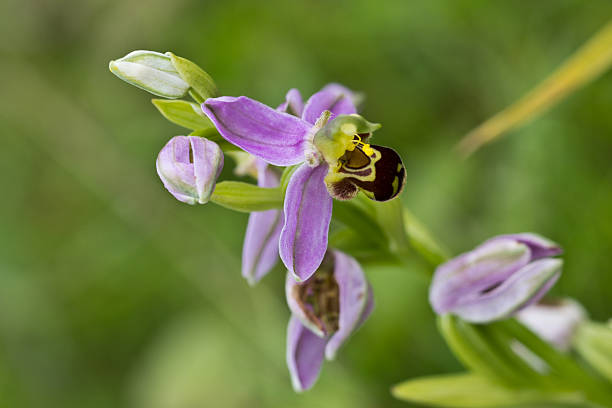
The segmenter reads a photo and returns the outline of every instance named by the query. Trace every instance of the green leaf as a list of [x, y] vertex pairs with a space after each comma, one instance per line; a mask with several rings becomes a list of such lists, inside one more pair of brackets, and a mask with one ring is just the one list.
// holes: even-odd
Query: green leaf
[[242, 212], [263, 211], [271, 209], [280, 209], [283, 204], [283, 196], [280, 188], [262, 188], [252, 184], [234, 181], [224, 181], [217, 184], [210, 201], [222, 206], [233, 210]]
[[152, 102], [162, 115], [171, 122], [180, 126], [193, 130], [200, 130], [215, 127], [212, 123], [202, 112], [199, 106], [194, 103], [182, 100], [153, 99]]
[[478, 407], [505, 407], [528, 403], [538, 403], [549, 402], [580, 403], [584, 401], [578, 393], [548, 393], [530, 389], [521, 389], [509, 388], [473, 373], [463, 373], [420, 378], [406, 381], [391, 388], [393, 396], [404, 401], [442, 407], [455, 407], [459, 408]]
[[217, 92], [216, 86], [211, 76], [194, 63], [184, 58], [178, 56], [168, 51], [165, 55], [169, 56], [173, 65], [184, 81], [188, 83], [192, 89], [196, 91], [203, 100], [216, 96]]
[[496, 139], [511, 130], [540, 115], [548, 109], [606, 72], [612, 63], [612, 22], [609, 22], [550, 75], [532, 90], [516, 102], [489, 119], [467, 134], [458, 145], [459, 150], [466, 156], [474, 152], [483, 145]]
[[574, 341], [574, 345], [581, 356], [602, 375], [612, 382], [612, 328], [602, 323], [590, 322], [586, 322], [579, 326]]

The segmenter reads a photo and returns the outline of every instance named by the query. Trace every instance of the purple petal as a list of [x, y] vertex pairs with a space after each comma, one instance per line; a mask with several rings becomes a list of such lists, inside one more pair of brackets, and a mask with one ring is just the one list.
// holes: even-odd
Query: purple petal
[[562, 261], [558, 259], [551, 259], [547, 258], [533, 262], [522, 268], [496, 288], [483, 294], [470, 302], [455, 307], [451, 312], [470, 322], [484, 323], [509, 317], [514, 313], [528, 305], [541, 299], [548, 290], [554, 285], [561, 273]]
[[199, 198], [198, 202], [202, 204], [208, 202], [213, 191], [217, 180], [223, 168], [224, 160], [222, 151], [217, 144], [204, 138], [193, 136], [188, 136], [191, 146], [196, 189]]
[[249, 217], [243, 248], [242, 259], [242, 276], [247, 279], [250, 285], [254, 285], [270, 271], [276, 264], [278, 260], [278, 245], [283, 219], [281, 211], [275, 210], [270, 210], [259, 212], [252, 212]]
[[305, 281], [316, 271], [324, 257], [327, 247], [329, 225], [331, 217], [333, 203], [323, 180], [328, 170], [328, 165], [322, 164], [313, 168], [304, 164], [295, 171], [288, 184], [286, 192], [284, 206], [285, 220], [280, 239], [280, 256], [285, 265], [298, 281]]
[[278, 112], [279, 111], [288, 113], [301, 118], [304, 107], [303, 101], [300, 93], [297, 89], [293, 88], [288, 91], [286, 95], [286, 101], [277, 107]]
[[[242, 276], [246, 278], [250, 285], [254, 285], [274, 267], [278, 259], [278, 244], [283, 222], [282, 212], [278, 210], [269, 210], [260, 212], [253, 212], [250, 214], [244, 241], [242, 257]], [[256, 163], [258, 171], [258, 186], [263, 187], [277, 187], [280, 181], [278, 174], [271, 170], [265, 162], [259, 159]]]
[[323, 360], [326, 340], [317, 336], [304, 327], [297, 317], [292, 316], [288, 326], [286, 355], [287, 363], [295, 391], [300, 392], [308, 389], [312, 387], [318, 378]]
[[221, 135], [231, 143], [256, 156], [274, 165], [285, 166], [296, 164], [304, 161], [304, 139], [311, 127], [308, 123], [292, 115], [277, 111], [261, 103], [246, 97], [229, 97], [209, 98], [202, 105], [202, 110], [212, 121]]
[[483, 244], [473, 250], [463, 254], [439, 266], [436, 271], [430, 289], [430, 302], [437, 313], [442, 314], [451, 310], [459, 304], [467, 301], [481, 292], [499, 283], [527, 264], [531, 257], [531, 253], [528, 247], [513, 240], [508, 239], [502, 240], [501, 239]]
[[327, 344], [325, 351], [326, 358], [330, 360], [334, 359], [337, 351], [344, 342], [358, 327], [361, 321], [366, 319], [364, 317], [364, 312], [368, 303], [369, 289], [363, 270], [357, 261], [353, 258], [339, 251], [334, 251], [335, 262], [334, 271], [334, 276], [339, 287], [339, 299], [340, 305], [339, 325], [338, 330], [332, 335]]
[[494, 237], [487, 241], [488, 242], [499, 240], [513, 239], [528, 246], [532, 252], [532, 260], [540, 259], [546, 257], [559, 255], [563, 252], [560, 246], [554, 242], [534, 233], [519, 233], [517, 234], [507, 234]]
[[189, 136], [175, 136], [161, 149], [156, 162], [157, 171], [166, 189], [177, 199], [188, 204], [207, 203], [216, 185], [216, 180], [223, 167], [223, 155], [221, 149], [214, 143], [204, 138]]
[[314, 124], [320, 116], [323, 111], [328, 110], [332, 113], [330, 120], [335, 116], [341, 114], [352, 114], [357, 112], [356, 108], [352, 100], [353, 93], [348, 89], [338, 84], [329, 84], [320, 91], [312, 95], [307, 102], [303, 110], [302, 119], [309, 123]]

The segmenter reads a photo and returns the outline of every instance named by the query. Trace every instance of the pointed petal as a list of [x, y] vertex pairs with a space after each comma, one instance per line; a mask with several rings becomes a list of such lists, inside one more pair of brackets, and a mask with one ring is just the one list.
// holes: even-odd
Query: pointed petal
[[560, 246], [556, 243], [546, 238], [534, 233], [520, 233], [516, 234], [511, 234], [501, 235], [490, 239], [487, 242], [498, 240], [513, 239], [528, 246], [532, 252], [532, 260], [540, 259], [546, 257], [559, 255], [563, 252]]
[[288, 113], [301, 118], [304, 107], [303, 101], [300, 93], [297, 89], [293, 88], [287, 92], [286, 97], [286, 101], [277, 107], [277, 110]]
[[303, 111], [302, 118], [309, 123], [314, 124], [320, 116], [323, 111], [328, 110], [332, 113], [330, 120], [335, 116], [341, 114], [352, 114], [357, 112], [356, 108], [352, 100], [352, 93], [349, 89], [337, 84], [329, 84], [320, 91], [312, 95], [307, 102]]
[[324, 257], [327, 247], [329, 225], [331, 218], [333, 201], [327, 190], [323, 180], [328, 170], [327, 165], [323, 164], [313, 168], [303, 163], [295, 172], [289, 181], [285, 197], [284, 208], [285, 220], [280, 239], [280, 256], [285, 265], [298, 281], [302, 281], [308, 279], [316, 271]]
[[287, 341], [286, 358], [293, 386], [295, 391], [299, 392], [307, 390], [312, 387], [318, 378], [323, 360], [326, 340], [317, 336], [304, 327], [296, 317], [292, 315], [288, 326]]
[[229, 97], [209, 98], [202, 105], [202, 110], [212, 121], [221, 135], [231, 143], [260, 158], [271, 164], [282, 166], [297, 164], [304, 160], [304, 139], [311, 127], [308, 123], [292, 115], [277, 111], [261, 103], [246, 97]]
[[254, 285], [274, 267], [278, 260], [278, 245], [280, 234], [282, 227], [282, 213], [277, 210], [270, 210], [261, 212], [254, 212], [250, 214], [244, 241], [242, 257], [242, 276], [248, 281], [250, 285]]
[[498, 287], [482, 295], [468, 303], [456, 306], [451, 312], [470, 322], [483, 323], [506, 318], [525, 307], [541, 299], [556, 282], [561, 274], [562, 263], [561, 259], [552, 259], [548, 258], [532, 262], [515, 273]]
[[363, 316], [368, 303], [369, 289], [363, 270], [357, 261], [353, 258], [339, 251], [334, 251], [335, 263], [334, 272], [334, 276], [339, 287], [340, 307], [339, 326], [338, 330], [332, 335], [327, 344], [325, 351], [326, 358], [330, 360], [334, 359], [337, 351], [344, 342], [358, 327], [361, 321], [366, 319]]
[[436, 313], [441, 314], [451, 311], [458, 305], [470, 300], [481, 292], [503, 281], [522, 267], [526, 265], [531, 257], [531, 252], [528, 247], [513, 240], [504, 239], [486, 243], [469, 252], [463, 254], [439, 266], [436, 271], [431, 285], [429, 298], [432, 306]]
[[[253, 212], [250, 214], [244, 241], [242, 257], [242, 276], [246, 278], [250, 285], [254, 285], [274, 267], [278, 260], [278, 244], [284, 218], [281, 211], [277, 210], [269, 210], [260, 212]], [[280, 181], [278, 174], [271, 170], [266, 163], [259, 159], [256, 163], [258, 174], [258, 187], [277, 187]]]

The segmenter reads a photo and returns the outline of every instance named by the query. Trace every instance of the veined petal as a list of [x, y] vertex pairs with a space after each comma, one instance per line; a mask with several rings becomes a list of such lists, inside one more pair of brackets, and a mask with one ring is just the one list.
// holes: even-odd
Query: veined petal
[[560, 246], [556, 243], [546, 238], [534, 233], [520, 233], [516, 234], [507, 234], [494, 237], [487, 241], [488, 242], [500, 240], [512, 239], [528, 246], [531, 251], [532, 260], [540, 259], [546, 257], [559, 255], [563, 252]]
[[304, 164], [295, 171], [288, 184], [285, 197], [284, 208], [285, 220], [280, 239], [280, 256], [285, 265], [298, 281], [303, 281], [309, 278], [321, 264], [327, 248], [329, 224], [331, 219], [333, 201], [323, 181], [329, 167], [325, 163], [313, 168]]
[[343, 343], [358, 327], [367, 316], [364, 317], [364, 311], [368, 303], [369, 291], [369, 286], [364, 273], [358, 262], [353, 258], [339, 251], [334, 251], [335, 264], [334, 269], [334, 276], [339, 288], [339, 303], [340, 309], [338, 330], [332, 335], [327, 344], [325, 351], [326, 358], [330, 360], [334, 359], [337, 351]]
[[468, 303], [457, 305], [451, 312], [470, 322], [483, 323], [508, 317], [519, 310], [541, 299], [556, 282], [561, 274], [562, 263], [560, 259], [547, 258], [535, 261], [522, 268], [505, 281], [499, 286], [483, 294]]
[[285, 112], [301, 118], [304, 107], [304, 105], [301, 94], [298, 89], [292, 88], [287, 92], [286, 96], [286, 100], [280, 105], [277, 108], [278, 111]]
[[358, 112], [352, 100], [352, 92], [347, 88], [337, 84], [332, 84], [327, 85], [320, 91], [311, 96], [304, 107], [302, 118], [309, 123], [314, 124], [320, 116], [323, 111], [328, 110], [332, 113], [330, 120], [335, 116], [341, 114], [352, 114]]
[[286, 356], [287, 363], [291, 377], [293, 388], [298, 392], [304, 391], [312, 387], [318, 378], [323, 360], [326, 340], [317, 336], [303, 326], [298, 318], [292, 315], [288, 326]]
[[[282, 212], [278, 210], [270, 210], [259, 212], [253, 212], [250, 214], [244, 241], [242, 257], [242, 274], [252, 286], [255, 284], [273, 268], [278, 259], [278, 244], [283, 222]], [[258, 171], [258, 186], [263, 187], [277, 187], [280, 181], [278, 174], [271, 170], [265, 162], [260, 160], [256, 163]]]
[[221, 135], [231, 143], [271, 164], [282, 166], [293, 165], [304, 161], [304, 139], [312, 126], [299, 118], [286, 113], [277, 111], [261, 103], [246, 97], [226, 97], [209, 98], [202, 105], [202, 110], [212, 121]]
[[488, 289], [504, 280], [528, 263], [531, 257], [531, 252], [527, 246], [514, 240], [505, 239], [486, 243], [439, 266], [436, 271], [430, 289], [430, 302], [437, 313], [442, 314], [453, 310], [457, 305], [462, 304], [477, 296], [480, 292]]

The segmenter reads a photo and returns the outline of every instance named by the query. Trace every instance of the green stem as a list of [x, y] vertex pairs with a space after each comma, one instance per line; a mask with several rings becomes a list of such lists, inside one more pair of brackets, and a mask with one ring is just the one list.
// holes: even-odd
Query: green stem
[[548, 364], [551, 369], [558, 377], [562, 382], [564, 386], [575, 388], [579, 388], [584, 394], [586, 398], [595, 403], [612, 408], [612, 389], [608, 384], [597, 378], [583, 368], [573, 359], [567, 355], [561, 353], [514, 319], [510, 319], [505, 321], [494, 323], [494, 325], [515, 338], [526, 346]]

